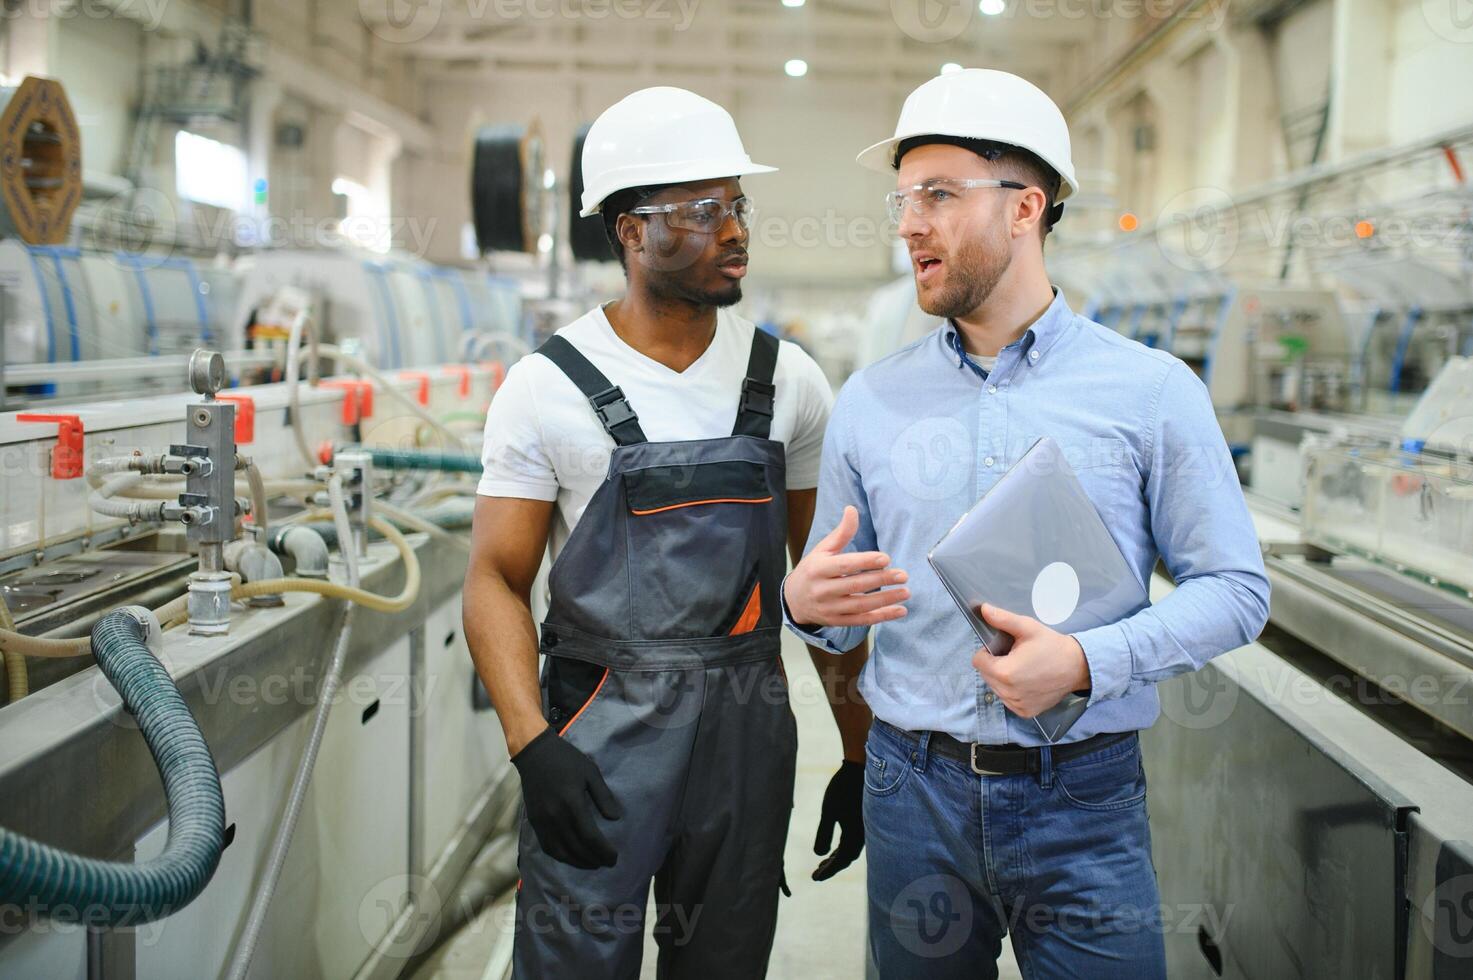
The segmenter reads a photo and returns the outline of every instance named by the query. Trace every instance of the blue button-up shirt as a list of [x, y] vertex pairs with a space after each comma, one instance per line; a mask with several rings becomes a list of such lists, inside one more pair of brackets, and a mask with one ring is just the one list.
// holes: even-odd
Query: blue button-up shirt
[[[1046, 434], [1058, 442], [1142, 585], [1160, 558], [1178, 586], [1169, 596], [1113, 624], [1074, 634], [1086, 654], [1091, 683], [1089, 708], [1064, 739], [1148, 728], [1160, 713], [1155, 684], [1256, 638], [1268, 618], [1269, 588], [1258, 543], [1230, 455], [1204, 385], [1185, 364], [1073, 313], [1059, 293], [1021, 339], [1003, 348], [991, 373], [960, 369], [967, 360], [951, 323], [850, 377], [836, 400], [824, 444], [817, 508], [808, 549], [837, 525], [846, 504], [859, 510], [859, 529], [848, 551], [881, 550], [910, 575], [907, 617], [873, 627], [872, 648], [859, 688], [877, 717], [903, 729], [943, 731], [965, 741], [1035, 745], [1043, 741], [1033, 723], [1010, 714], [970, 664], [978, 640], [926, 561], [928, 551], [1036, 440]], [[789, 618], [786, 624], [806, 642], [838, 654], [854, 647], [871, 631], [857, 627], [802, 632]]]

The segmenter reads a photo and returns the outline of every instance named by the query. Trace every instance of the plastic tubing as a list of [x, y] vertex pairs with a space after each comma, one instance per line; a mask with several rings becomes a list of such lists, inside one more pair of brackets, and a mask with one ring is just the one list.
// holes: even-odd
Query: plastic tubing
[[[232, 587], [231, 598], [235, 600], [291, 592], [305, 592], [349, 601], [378, 612], [395, 613], [410, 607], [418, 597], [421, 581], [421, 569], [414, 551], [404, 536], [389, 522], [373, 516], [369, 524], [394, 546], [405, 566], [405, 584], [396, 596], [387, 596], [366, 591], [353, 585], [317, 579], [281, 578], [238, 584]], [[90, 638], [56, 639], [29, 636], [10, 630], [0, 629], [0, 650], [38, 657], [58, 658], [84, 656], [92, 652]], [[181, 597], [155, 610], [160, 622], [167, 625], [184, 613], [186, 597]], [[308, 515], [308, 519], [320, 519], [331, 512], [316, 511]]]
[[[328, 719], [341, 683], [351, 634], [353, 607], [349, 604], [321, 686], [309, 736], [282, 815], [263, 876], [255, 894], [246, 923], [227, 974], [228, 980], [245, 980], [283, 869], [319, 753]], [[337, 528], [349, 586], [356, 588], [359, 582], [359, 571], [340, 478], [334, 474], [327, 483], [334, 523]]]
[[95, 512], [104, 516], [123, 519], [133, 523], [148, 521], [162, 521], [166, 501], [133, 501], [112, 499], [117, 495], [138, 485], [142, 480], [142, 472], [131, 471], [109, 476], [89, 497], [89, 506]]
[[419, 531], [448, 542], [465, 551], [470, 552], [470, 544], [462, 537], [452, 533], [444, 527], [430, 520], [381, 501], [375, 502], [374, 507], [395, 522], [412, 530]]
[[145, 643], [147, 611], [135, 608], [112, 612], [94, 624], [91, 639], [100, 668], [122, 697], [124, 706], [133, 714], [159, 770], [167, 802], [169, 832], [164, 851], [156, 860], [135, 864], [81, 857], [0, 828], [0, 903], [34, 909], [56, 921], [115, 927], [136, 925], [168, 916], [189, 904], [203, 890], [215, 872], [224, 844], [224, 803], [219, 776], [210, 750], [193, 716], [168, 673]]
[[259, 469], [252, 460], [246, 460], [244, 468], [252, 502], [252, 521], [256, 529], [256, 540], [264, 541], [270, 529], [267, 508], [267, 492], [265, 482]]
[[[308, 592], [332, 598], [346, 599], [377, 612], [394, 613], [408, 608], [417, 600], [421, 581], [421, 571], [415, 552], [401, 532], [390, 523], [378, 517], [370, 517], [369, 525], [396, 547], [405, 567], [405, 584], [398, 595], [386, 596], [366, 591], [353, 585], [313, 579], [282, 578], [243, 584], [232, 589], [231, 595], [233, 599], [288, 592]], [[319, 519], [324, 516], [323, 511], [309, 515], [308, 519]], [[352, 551], [350, 544], [344, 551]]]
[[292, 320], [285, 357], [285, 382], [287, 386], [291, 426], [298, 450], [310, 471], [318, 465], [318, 461], [307, 442], [301, 419], [299, 372], [299, 364], [303, 358], [301, 344], [304, 332], [310, 342], [304, 354], [309, 364], [309, 384], [316, 386], [318, 378], [318, 345], [315, 325], [308, 311], [304, 309]]
[[[29, 694], [29, 681], [27, 664], [23, 655], [18, 652], [7, 651], [2, 655], [7, 679], [7, 698], [9, 703], [14, 703]], [[0, 592], [0, 629], [14, 632], [15, 626], [3, 594]]]

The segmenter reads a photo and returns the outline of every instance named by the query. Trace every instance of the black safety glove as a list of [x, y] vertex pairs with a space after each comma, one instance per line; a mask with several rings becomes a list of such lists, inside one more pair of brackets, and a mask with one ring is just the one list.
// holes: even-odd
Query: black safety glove
[[594, 807], [608, 820], [619, 820], [623, 815], [623, 809], [606, 784], [595, 763], [549, 727], [510, 759], [520, 774], [527, 818], [544, 852], [555, 859], [581, 869], [594, 869], [614, 866], [618, 853], [595, 823]]
[[[828, 855], [813, 873], [812, 878], [816, 881], [827, 880], [854, 862], [863, 850], [865, 834], [862, 814], [864, 783], [864, 763], [845, 760], [830, 781], [824, 795], [820, 821], [814, 848], [816, 855]], [[840, 845], [830, 855], [835, 824], [841, 829]]]

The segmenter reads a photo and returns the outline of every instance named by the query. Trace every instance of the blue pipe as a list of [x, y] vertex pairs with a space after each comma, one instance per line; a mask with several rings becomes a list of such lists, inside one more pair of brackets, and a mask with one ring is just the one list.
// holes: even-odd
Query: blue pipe
[[482, 472], [482, 460], [475, 455], [416, 450], [401, 450], [363, 447], [370, 455], [374, 467], [395, 470], [432, 470], [478, 474]]
[[385, 267], [376, 263], [364, 261], [363, 267], [368, 275], [374, 294], [382, 305], [383, 320], [379, 321], [379, 336], [382, 343], [379, 352], [379, 367], [386, 368], [404, 366], [399, 347], [399, 327], [392, 290], [387, 281]]
[[27, 253], [36, 280], [42, 303], [43, 313], [45, 317], [47, 326], [47, 363], [54, 363], [56, 359], [56, 349], [55, 324], [48, 284], [45, 280], [35, 248], [27, 246]]
[[1412, 337], [1416, 327], [1423, 315], [1423, 310], [1417, 305], [1408, 310], [1405, 320], [1399, 333], [1390, 374], [1389, 391], [1393, 393], [1400, 393], [1403, 375]]
[[100, 669], [122, 696], [124, 705], [134, 716], [162, 777], [168, 812], [168, 839], [163, 853], [155, 860], [138, 864], [100, 860], [69, 853], [0, 828], [0, 903], [34, 910], [57, 922], [84, 922], [93, 927], [132, 926], [166, 917], [188, 905], [206, 886], [216, 870], [224, 846], [225, 810], [219, 775], [208, 745], [175, 683], [144, 642], [144, 625], [133, 613], [120, 609], [101, 618], [91, 630], [92, 648]]

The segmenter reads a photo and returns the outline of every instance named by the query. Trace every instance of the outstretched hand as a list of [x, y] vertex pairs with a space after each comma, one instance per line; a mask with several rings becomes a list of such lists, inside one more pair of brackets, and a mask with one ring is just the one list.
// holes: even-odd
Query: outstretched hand
[[788, 576], [784, 588], [784, 597], [794, 621], [800, 624], [827, 626], [869, 626], [903, 617], [907, 612], [902, 603], [911, 597], [904, 584], [909, 578], [904, 570], [890, 567], [890, 557], [882, 552], [845, 552], [859, 527], [858, 510], [852, 506], [847, 506], [838, 525], [812, 548]]

